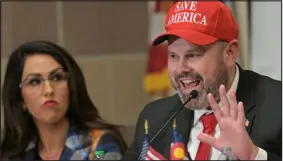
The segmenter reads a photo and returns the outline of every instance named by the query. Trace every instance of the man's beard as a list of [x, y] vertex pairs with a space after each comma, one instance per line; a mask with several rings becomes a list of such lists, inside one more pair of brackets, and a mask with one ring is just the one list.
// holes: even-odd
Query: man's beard
[[178, 83], [180, 78], [187, 78], [196, 79], [196, 78], [201, 80], [199, 85], [200, 87], [198, 91], [198, 96], [196, 99], [192, 99], [191, 101], [187, 103], [185, 107], [191, 109], [198, 110], [202, 109], [207, 108], [210, 106], [208, 101], [207, 96], [210, 92], [214, 97], [217, 103], [218, 102], [220, 101], [219, 90], [220, 85], [222, 85], [222, 84], [226, 87], [228, 83], [228, 77], [229, 79], [228, 70], [225, 66], [224, 62], [222, 61], [219, 65], [217, 69], [215, 71], [213, 75], [215, 76], [214, 78], [205, 80], [197, 73], [193, 73], [184, 72], [176, 76], [174, 80], [173, 81], [171, 76], [171, 81], [172, 85], [176, 91], [180, 98], [183, 103], [189, 98], [189, 93], [183, 93], [178, 89], [180, 88]]

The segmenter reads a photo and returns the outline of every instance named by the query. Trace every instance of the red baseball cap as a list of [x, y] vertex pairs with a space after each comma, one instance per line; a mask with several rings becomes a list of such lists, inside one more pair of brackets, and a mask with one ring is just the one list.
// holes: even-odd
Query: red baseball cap
[[223, 40], [228, 42], [233, 40], [238, 39], [238, 27], [230, 9], [221, 2], [217, 1], [179, 1], [174, 3], [168, 12], [166, 17], [165, 28], [166, 32], [158, 36], [152, 43], [153, 46], [155, 46], [167, 40], [168, 40], [168, 35], [174, 35], [182, 38], [194, 44], [199, 45], [207, 45], [212, 43], [219, 39]]

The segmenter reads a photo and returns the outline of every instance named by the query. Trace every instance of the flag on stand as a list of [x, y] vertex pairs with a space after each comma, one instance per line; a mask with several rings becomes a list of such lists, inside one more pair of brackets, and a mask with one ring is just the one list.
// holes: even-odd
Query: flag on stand
[[176, 119], [174, 119], [173, 126], [173, 132], [171, 145], [170, 154], [170, 160], [188, 160], [188, 159], [187, 155], [188, 157], [187, 151], [184, 144], [183, 138], [182, 138], [181, 134], [178, 133], [176, 129], [177, 125], [176, 123]]
[[144, 90], [149, 94], [153, 96], [158, 94], [158, 97], [168, 96], [172, 91], [170, 81], [168, 74], [167, 65], [167, 44], [166, 42], [157, 46], [151, 46], [151, 43], [155, 37], [164, 32], [165, 32], [164, 25], [167, 12], [170, 8], [173, 3], [172, 1], [164, 1], [159, 0], [155, 1], [148, 1], [149, 25], [149, 37], [148, 35], [149, 41], [148, 58], [147, 69], [144, 77], [143, 84]]

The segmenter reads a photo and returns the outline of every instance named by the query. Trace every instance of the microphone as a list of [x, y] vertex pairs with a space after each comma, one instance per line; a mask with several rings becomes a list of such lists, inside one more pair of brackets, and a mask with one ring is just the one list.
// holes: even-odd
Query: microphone
[[[161, 128], [154, 136], [151, 140], [150, 139], [149, 145], [155, 140], [158, 135], [159, 137], [159, 135], [165, 128], [174, 117], [184, 108], [187, 103], [193, 99], [194, 99], [198, 96], [198, 92], [196, 90], [192, 90], [189, 95], [189, 97], [176, 112], [173, 113], [173, 114]], [[138, 161], [140, 159], [141, 151], [138, 157]], [[189, 155], [189, 160], [191, 160], [190, 156]]]

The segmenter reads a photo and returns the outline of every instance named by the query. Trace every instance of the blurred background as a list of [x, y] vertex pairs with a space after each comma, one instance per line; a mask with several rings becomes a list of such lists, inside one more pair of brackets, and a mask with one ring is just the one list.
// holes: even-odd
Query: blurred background
[[[166, 44], [154, 48], [149, 45], [153, 38], [164, 31], [163, 27], [166, 12], [172, 3], [168, 1], [164, 2], [159, 1], [141, 2], [113, 2], [107, 1], [105, 2], [2, 2], [1, 7], [1, 83], [3, 79], [7, 61], [12, 50], [22, 43], [36, 39], [50, 40], [66, 48], [76, 59], [84, 73], [89, 93], [94, 103], [98, 108], [102, 117], [111, 122], [125, 126], [123, 133], [128, 143], [132, 141], [136, 121], [143, 107], [152, 100], [172, 94], [166, 68], [167, 60]], [[230, 7], [238, 23], [240, 32], [240, 45], [241, 49], [239, 63], [244, 69], [250, 69], [281, 81], [281, 5], [279, 1], [270, 2], [250, 1], [223, 1], [226, 5]]]

